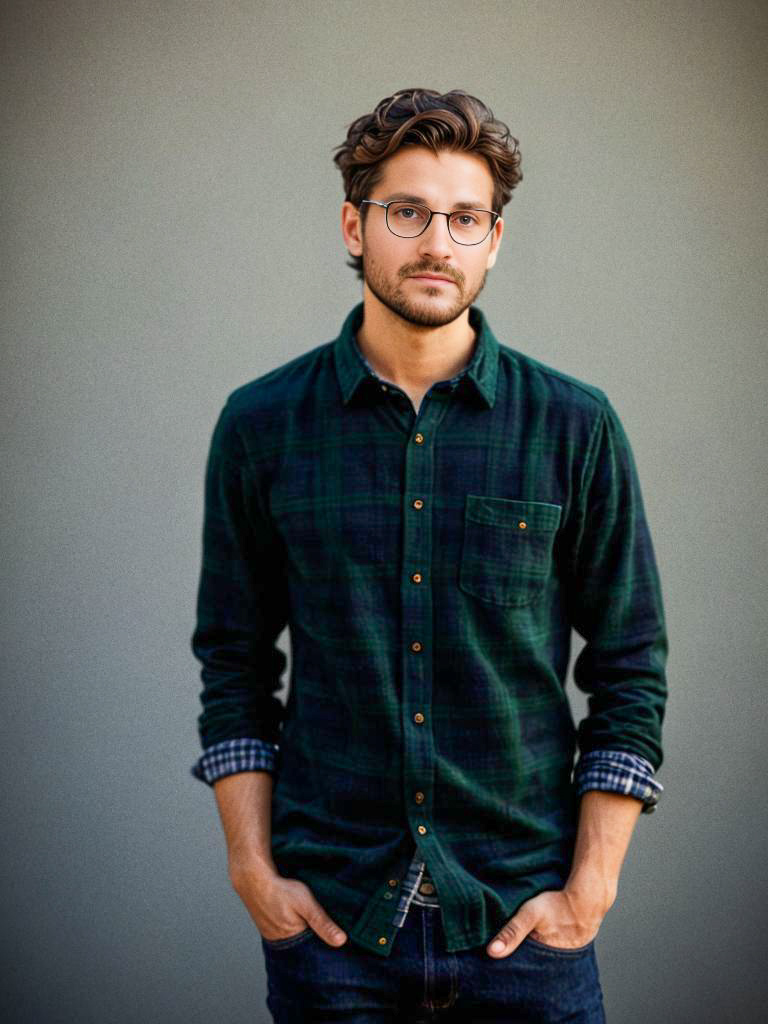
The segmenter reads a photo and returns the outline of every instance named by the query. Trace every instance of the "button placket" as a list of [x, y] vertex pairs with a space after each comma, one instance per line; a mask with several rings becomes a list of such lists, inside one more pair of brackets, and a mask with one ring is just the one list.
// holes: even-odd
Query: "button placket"
[[412, 432], [405, 444], [404, 489], [402, 497], [403, 531], [403, 561], [401, 582], [403, 651], [402, 656], [403, 688], [402, 721], [404, 740], [404, 795], [405, 807], [413, 837], [424, 848], [436, 841], [432, 824], [432, 790], [435, 767], [435, 746], [431, 725], [433, 629], [431, 579], [433, 538], [431, 513], [434, 472], [434, 439], [440, 422], [451, 403], [433, 400], [428, 394], [423, 401]]

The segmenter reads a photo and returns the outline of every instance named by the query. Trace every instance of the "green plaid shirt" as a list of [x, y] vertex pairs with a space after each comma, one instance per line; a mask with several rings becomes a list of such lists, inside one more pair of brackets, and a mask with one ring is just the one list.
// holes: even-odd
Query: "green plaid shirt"
[[[477, 340], [468, 367], [451, 379], [432, 384], [417, 414], [406, 394], [371, 371], [355, 345], [363, 304], [351, 310], [338, 337], [231, 392], [215, 426], [206, 469], [203, 556], [192, 649], [202, 664], [200, 735], [205, 754], [192, 773], [210, 783], [203, 759], [232, 749], [280, 750], [276, 758], [229, 767], [273, 770], [272, 853], [281, 874], [302, 879], [355, 943], [388, 956], [398, 932], [392, 906], [412, 864], [425, 862], [438, 891], [449, 952], [485, 944], [524, 900], [543, 890], [563, 888], [570, 869], [582, 786], [573, 762], [622, 755], [649, 770], [634, 792], [653, 806], [661, 788], [648, 777], [661, 766], [667, 642], [659, 578], [631, 448], [617, 415], [603, 392], [498, 342], [479, 308], [469, 309]], [[587, 641], [574, 663], [575, 684], [589, 694], [589, 713], [576, 727], [565, 690], [572, 627]], [[288, 701], [277, 698], [287, 660], [275, 642], [287, 624], [292, 645]]]

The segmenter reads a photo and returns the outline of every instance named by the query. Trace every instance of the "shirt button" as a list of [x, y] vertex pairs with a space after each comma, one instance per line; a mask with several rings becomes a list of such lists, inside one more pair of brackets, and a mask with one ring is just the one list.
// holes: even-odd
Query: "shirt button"
[[422, 578], [421, 574], [417, 572], [418, 573], [413, 573], [411, 577], [412, 581], [417, 584], [421, 582]]
[[423, 500], [419, 499], [415, 499], [413, 502], [413, 507], [417, 509], [421, 509], [422, 508], [424, 503]]
[[419, 825], [417, 829], [418, 832], [422, 835], [426, 834], [427, 830], [426, 826], [422, 825]]
[[424, 441], [424, 435], [420, 433], [417, 433], [414, 437], [414, 441], [418, 444], [422, 444]]
[[528, 524], [524, 521], [520, 521], [518, 525], [520, 529], [526, 529]]
[[435, 892], [435, 888], [433, 884], [429, 882], [425, 882], [420, 884], [419, 888], [419, 892], [427, 895], [431, 895]]
[[411, 645], [411, 651], [418, 652], [422, 650], [422, 644], [418, 641], [414, 641]]
[[387, 944], [387, 939], [385, 936], [381, 936], [380, 938], [379, 936], [378, 942], [381, 946]]
[[387, 385], [382, 383], [380, 386], [381, 388], [381, 390], [386, 391], [388, 390], [388, 386]]
[[392, 887], [396, 887], [398, 884], [398, 880], [396, 879], [389, 879], [388, 884]]
[[425, 720], [425, 716], [420, 712], [416, 712], [413, 716], [414, 721], [418, 724], [422, 724]]
[[417, 791], [414, 795], [415, 802], [420, 804], [424, 801], [425, 797], [422, 791]]

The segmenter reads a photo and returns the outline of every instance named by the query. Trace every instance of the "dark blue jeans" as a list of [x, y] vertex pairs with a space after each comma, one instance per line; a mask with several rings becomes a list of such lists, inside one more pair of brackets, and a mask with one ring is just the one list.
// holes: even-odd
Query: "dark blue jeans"
[[454, 953], [446, 952], [440, 909], [412, 904], [389, 958], [378, 957], [348, 940], [341, 948], [330, 947], [309, 928], [284, 940], [262, 940], [268, 984], [267, 1006], [276, 1024], [347, 1022], [351, 1024], [419, 1024], [432, 1021], [448, 1024], [502, 1024], [604, 1024], [605, 1020], [594, 942], [575, 950], [558, 950], [527, 938], [506, 958], [491, 958], [484, 945]]

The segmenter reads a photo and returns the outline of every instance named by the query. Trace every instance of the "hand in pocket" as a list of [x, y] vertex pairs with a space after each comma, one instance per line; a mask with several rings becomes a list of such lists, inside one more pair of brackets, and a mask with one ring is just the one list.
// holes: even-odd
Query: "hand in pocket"
[[248, 910], [263, 938], [270, 942], [295, 937], [309, 926], [325, 943], [338, 948], [347, 941], [347, 935], [332, 919], [317, 900], [309, 887], [302, 880], [286, 878], [275, 871], [267, 870], [260, 864], [251, 866], [240, 863], [236, 869], [230, 868], [230, 878], [233, 886]]

